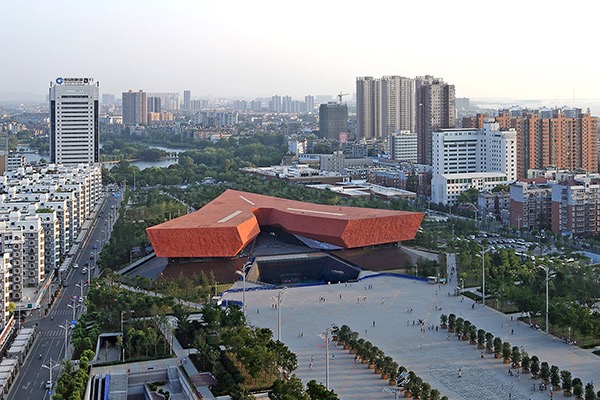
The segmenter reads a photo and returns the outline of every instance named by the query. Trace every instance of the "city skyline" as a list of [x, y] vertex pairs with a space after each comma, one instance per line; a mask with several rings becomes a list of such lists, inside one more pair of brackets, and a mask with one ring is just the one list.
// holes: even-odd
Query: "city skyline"
[[[431, 74], [455, 85], [457, 97], [501, 99], [600, 99], [600, 80], [594, 79], [595, 59], [584, 39], [593, 36], [595, 6], [578, 0], [568, 8], [538, 7], [534, 4], [510, 1], [498, 8], [471, 1], [462, 1], [458, 4], [434, 1], [426, 9], [415, 4], [374, 2], [367, 10], [352, 2], [302, 2], [303, 7], [281, 7], [280, 3], [268, 1], [257, 4], [238, 1], [230, 2], [155, 1], [99, 2], [94, 0], [86, 2], [64, 1], [59, 4], [24, 2], [14, 3], [6, 12], [0, 31], [5, 39], [4, 83], [0, 87], [1, 99], [10, 98], [10, 94], [27, 93], [43, 98], [49, 81], [59, 76], [92, 76], [101, 83], [102, 93], [117, 94], [131, 89], [152, 92], [191, 91], [194, 97], [264, 97], [276, 94], [301, 98], [307, 94], [354, 93], [355, 77], [394, 75], [413, 77]], [[581, 55], [583, 62], [573, 62], [572, 57], [556, 57], [546, 65], [537, 47], [548, 46]]]

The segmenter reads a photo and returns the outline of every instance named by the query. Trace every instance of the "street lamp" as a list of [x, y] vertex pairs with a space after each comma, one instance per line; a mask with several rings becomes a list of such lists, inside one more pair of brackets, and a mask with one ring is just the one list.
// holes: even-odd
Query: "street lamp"
[[[66, 305], [71, 308], [72, 308], [73, 312], [73, 316], [72, 319], [74, 322], [76, 315], [76, 313], [77, 303], [71, 304], [71, 303]], [[73, 299], [71, 300], [75, 302], [75, 299]]]
[[[246, 271], [247, 267], [251, 264], [248, 262], [243, 265], [241, 272], [236, 270], [235, 272], [242, 277], [243, 283], [243, 296], [242, 303], [243, 315], [245, 319], [246, 317], [246, 301], [245, 297], [246, 287]], [[216, 283], [215, 281], [215, 285], [216, 287]]]
[[278, 335], [277, 337], [278, 341], [281, 341], [281, 311], [282, 295], [285, 294], [285, 289], [286, 291], [287, 287], [282, 287], [278, 292], [276, 297], [274, 298], [277, 302], [277, 319], [278, 331]]
[[331, 341], [331, 336], [332, 330], [337, 330], [337, 327], [336, 327], [332, 325], [332, 327], [328, 327], [323, 334], [321, 334], [318, 336], [325, 340], [326, 356], [326, 382], [325, 386], [328, 391], [329, 389], [329, 344]]
[[544, 270], [546, 274], [546, 313], [545, 317], [546, 329], [546, 333], [548, 336], [549, 332], [549, 266], [539, 265], [538, 267]]
[[59, 325], [59, 327], [65, 330], [65, 341], [64, 346], [65, 350], [64, 355], [64, 360], [66, 360], [68, 356], [68, 333], [69, 327], [70, 325], [68, 319], [67, 321], [66, 319], [64, 327], [63, 325]]
[[[79, 284], [76, 284], [74, 285], [80, 289], [80, 299], [83, 299], [83, 292], [84, 288], [88, 286], [88, 284], [83, 282], [81, 279]], [[89, 273], [89, 266], [88, 268], [88, 275]]]
[[122, 311], [120, 314], [120, 322], [121, 332], [123, 332], [123, 318], [124, 314], [130, 312], [128, 313], [133, 313], [134, 311], [135, 310], [130, 310], [128, 311]]
[[486, 302], [485, 281], [485, 253], [490, 249], [486, 249], [483, 244], [478, 244], [481, 248], [482, 269], [482, 303], [484, 308], [486, 305], [485, 300]]
[[[59, 363], [55, 363], [50, 359], [48, 364], [43, 364], [42, 367], [47, 368], [49, 371], [49, 380], [51, 385], [53, 385], [53, 377], [52, 370], [60, 365]], [[52, 387], [50, 387], [49, 390], [49, 397], [51, 400], [52, 396]]]

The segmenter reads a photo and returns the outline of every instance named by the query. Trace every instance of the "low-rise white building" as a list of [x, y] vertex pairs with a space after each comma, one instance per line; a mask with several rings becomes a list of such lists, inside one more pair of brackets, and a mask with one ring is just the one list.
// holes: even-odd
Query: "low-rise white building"
[[393, 132], [388, 141], [388, 150], [392, 159], [402, 161], [417, 163], [417, 134], [406, 130]]
[[461, 193], [470, 189], [476, 189], [481, 192], [491, 190], [498, 185], [510, 183], [505, 173], [498, 172], [483, 172], [479, 173], [445, 174], [440, 175], [436, 175], [432, 178], [431, 201], [434, 203], [446, 205], [456, 203]]

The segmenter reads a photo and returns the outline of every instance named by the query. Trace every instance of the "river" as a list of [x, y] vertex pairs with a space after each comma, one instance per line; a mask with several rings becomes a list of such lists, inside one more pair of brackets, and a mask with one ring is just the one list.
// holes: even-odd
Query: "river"
[[[145, 161], [134, 161], [129, 164], [137, 167], [141, 170], [152, 167], [165, 168], [169, 167], [170, 165], [177, 164], [178, 160], [176, 159], [165, 159], [151, 162]], [[37, 163], [43, 158], [47, 160], [49, 159], [49, 156], [42, 156], [37, 153], [28, 153], [14, 153], [17, 155], [25, 155], [27, 163]], [[177, 149], [169, 148], [161, 146], [148, 146], [151, 148], [155, 148], [164, 151], [168, 153], [181, 153], [187, 150], [181, 149]], [[103, 167], [110, 169], [116, 164], [109, 163], [102, 163]]]

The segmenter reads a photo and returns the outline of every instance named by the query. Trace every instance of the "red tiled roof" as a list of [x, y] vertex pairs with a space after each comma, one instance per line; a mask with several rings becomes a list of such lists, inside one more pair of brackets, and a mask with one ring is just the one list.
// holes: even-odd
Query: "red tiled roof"
[[228, 190], [198, 211], [149, 228], [147, 233], [158, 257], [180, 258], [185, 257], [233, 257], [258, 235], [261, 226], [272, 226], [281, 228], [288, 232], [345, 248], [354, 248], [413, 239], [424, 215], [423, 213], [395, 211], [376, 209], [321, 205], [232, 190]]

